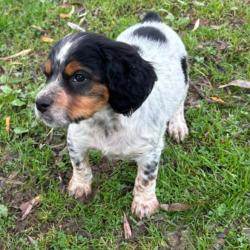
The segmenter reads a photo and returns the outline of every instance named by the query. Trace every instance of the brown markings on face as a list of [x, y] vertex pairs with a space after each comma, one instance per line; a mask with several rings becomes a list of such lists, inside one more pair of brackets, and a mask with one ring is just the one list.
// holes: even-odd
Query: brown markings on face
[[60, 89], [55, 97], [55, 101], [54, 102], [56, 107], [60, 109], [65, 109], [65, 111], [67, 107], [69, 102], [69, 97], [63, 89]]
[[69, 76], [73, 75], [76, 71], [83, 70], [87, 72], [87, 73], [91, 73], [91, 70], [81, 64], [80, 62], [76, 61], [70, 61], [72, 62], [68, 63], [64, 69], [64, 73]]
[[71, 94], [66, 91], [62, 88], [58, 90], [55, 99], [54, 104], [56, 108], [63, 110], [67, 113], [67, 115], [71, 120], [75, 120], [84, 118], [85, 119], [91, 117], [95, 112], [99, 111], [102, 107], [106, 105], [109, 99], [109, 92], [107, 86], [96, 81], [98, 78], [94, 75], [92, 73], [90, 69], [82, 65], [77, 61], [72, 61], [68, 63], [64, 69], [64, 73], [69, 76], [73, 75], [77, 70], [83, 70], [90, 74], [92, 81], [90, 79], [90, 89], [83, 95]]
[[94, 113], [98, 111], [107, 104], [109, 97], [109, 92], [107, 86], [104, 85], [99, 83], [93, 82], [92, 88], [87, 92], [86, 96], [82, 96], [78, 95], [70, 96], [67, 108], [67, 113], [70, 119], [75, 120], [81, 118], [86, 118], [84, 119], [91, 117]]
[[49, 60], [44, 64], [43, 71], [46, 76], [50, 76], [52, 73], [52, 64], [50, 60]]

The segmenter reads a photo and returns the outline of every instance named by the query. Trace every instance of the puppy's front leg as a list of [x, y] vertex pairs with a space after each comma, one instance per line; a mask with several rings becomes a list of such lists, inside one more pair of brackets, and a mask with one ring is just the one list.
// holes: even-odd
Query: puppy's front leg
[[68, 148], [73, 168], [73, 174], [71, 179], [69, 183], [68, 190], [69, 194], [75, 197], [75, 198], [79, 198], [85, 195], [86, 197], [91, 193], [92, 171], [89, 165], [88, 159], [87, 150], [83, 150], [76, 147], [70, 139], [68, 137]]
[[147, 217], [148, 217], [152, 214], [158, 209], [159, 205], [155, 192], [157, 174], [158, 172], [158, 162], [154, 161], [151, 162], [147, 164], [144, 164], [138, 163], [138, 171], [136, 179], [133, 194], [134, 196], [132, 204], [132, 211], [135, 215], [141, 219], [146, 216]]

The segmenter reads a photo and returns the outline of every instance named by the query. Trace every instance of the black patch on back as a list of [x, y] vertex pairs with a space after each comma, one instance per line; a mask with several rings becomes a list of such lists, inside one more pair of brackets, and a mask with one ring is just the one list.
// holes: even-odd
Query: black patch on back
[[144, 22], [151, 21], [160, 22], [162, 21], [160, 17], [157, 13], [153, 12], [148, 12], [144, 17], [142, 20], [142, 24]]
[[187, 69], [188, 71], [187, 58], [186, 57], [182, 57], [181, 60], [181, 65], [185, 79], [185, 82], [187, 85], [188, 81], [188, 76]]
[[136, 45], [132, 45], [133, 48], [139, 53], [140, 52], [140, 48]]
[[138, 36], [145, 37], [151, 40], [165, 42], [167, 41], [166, 37], [161, 31], [156, 28], [148, 26], [144, 27], [141, 27], [135, 30], [134, 30], [133, 34]]

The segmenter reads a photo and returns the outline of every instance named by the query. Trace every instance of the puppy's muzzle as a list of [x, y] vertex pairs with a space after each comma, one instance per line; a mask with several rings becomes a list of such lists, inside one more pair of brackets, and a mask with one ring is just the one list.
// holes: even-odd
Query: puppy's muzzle
[[49, 97], [45, 96], [41, 97], [39, 97], [36, 101], [36, 106], [37, 110], [38, 110], [42, 113], [46, 112], [53, 103], [53, 99]]

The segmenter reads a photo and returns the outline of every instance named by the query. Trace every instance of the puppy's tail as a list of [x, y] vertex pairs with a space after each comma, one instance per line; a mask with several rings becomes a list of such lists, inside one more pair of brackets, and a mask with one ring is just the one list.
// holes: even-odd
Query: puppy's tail
[[157, 13], [150, 11], [152, 12], [148, 12], [143, 18], [141, 22], [143, 23], [144, 22], [162, 22], [161, 18], [160, 17]]

